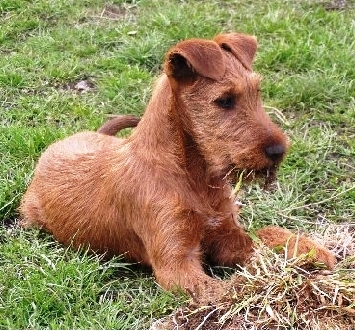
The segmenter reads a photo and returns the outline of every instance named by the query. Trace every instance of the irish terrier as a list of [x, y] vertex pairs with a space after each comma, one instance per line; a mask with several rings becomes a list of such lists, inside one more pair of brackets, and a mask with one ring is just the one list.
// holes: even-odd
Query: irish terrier
[[[159, 284], [166, 289], [181, 288], [189, 292], [209, 290], [220, 282], [204, 274], [202, 263], [203, 259], [215, 265], [232, 267], [245, 262], [253, 251], [253, 242], [236, 220], [238, 209], [231, 199], [231, 183], [236, 178], [235, 173], [245, 170], [249, 177], [257, 176], [272, 179], [287, 150], [287, 141], [283, 132], [272, 122], [264, 111], [260, 95], [260, 77], [252, 71], [252, 63], [257, 47], [256, 38], [247, 35], [233, 33], [219, 35], [212, 40], [193, 39], [180, 42], [167, 53], [163, 73], [157, 81], [150, 101], [141, 120], [120, 118], [106, 124], [97, 132], [82, 132], [50, 145], [38, 161], [33, 180], [22, 200], [20, 208], [24, 225], [36, 225], [51, 233], [62, 243], [75, 246], [88, 245], [92, 251], [103, 252], [109, 255], [125, 254], [127, 259], [151, 266]], [[315, 251], [315, 258], [332, 268], [335, 262], [333, 254], [303, 236], [294, 241], [291, 231], [271, 226], [259, 232], [261, 239], [271, 246], [290, 242], [288, 254], [308, 252], [312, 247]], [[128, 139], [119, 139], [113, 136], [121, 128], [137, 125]]]

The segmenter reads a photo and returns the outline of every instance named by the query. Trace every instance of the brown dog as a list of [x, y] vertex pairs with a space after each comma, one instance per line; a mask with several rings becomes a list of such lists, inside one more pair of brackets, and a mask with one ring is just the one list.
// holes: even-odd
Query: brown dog
[[[38, 163], [33, 180], [22, 201], [20, 208], [25, 225], [37, 225], [50, 232], [61, 242], [77, 246], [89, 244], [92, 251], [105, 252], [110, 255], [126, 253], [126, 258], [151, 266], [160, 285], [168, 289], [177, 286], [188, 291], [213, 288], [219, 282], [205, 275], [202, 265], [203, 258], [216, 265], [231, 266], [245, 262], [252, 252], [252, 240], [235, 220], [238, 211], [231, 198], [231, 190], [228, 175], [240, 170], [272, 178], [287, 149], [286, 138], [280, 129], [271, 122], [264, 110], [260, 96], [260, 78], [252, 70], [252, 63], [257, 47], [256, 38], [240, 34], [222, 34], [211, 40], [194, 39], [180, 42], [168, 52], [164, 66], [164, 73], [158, 80], [144, 115], [131, 135], [125, 141], [112, 136], [116, 130], [131, 125], [124, 121], [115, 127], [115, 120], [98, 132], [82, 132], [51, 145], [43, 154]], [[304, 237], [299, 237], [297, 253], [305, 253], [313, 246], [317, 259], [332, 267], [335, 261], [331, 253]], [[261, 238], [271, 245], [285, 244], [292, 233], [276, 227], [260, 231]]]

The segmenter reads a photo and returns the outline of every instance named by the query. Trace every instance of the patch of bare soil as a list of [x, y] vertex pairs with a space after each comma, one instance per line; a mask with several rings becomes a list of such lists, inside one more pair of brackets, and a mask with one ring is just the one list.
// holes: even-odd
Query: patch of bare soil
[[58, 86], [59, 89], [68, 90], [73, 91], [77, 93], [83, 93], [88, 92], [94, 89], [95, 87], [95, 85], [92, 79], [88, 78], [85, 78], [80, 80], [71, 82], [63, 86]]
[[119, 20], [124, 19], [131, 15], [135, 15], [137, 10], [137, 6], [133, 4], [126, 4], [124, 3], [120, 5], [109, 4], [105, 5], [105, 6], [101, 13], [100, 17], [103, 17], [114, 20]]
[[325, 10], [329, 11], [338, 10], [343, 10], [347, 8], [349, 6], [346, 0], [334, 0], [332, 1], [326, 2], [322, 4], [325, 9]]
[[188, 306], [180, 308], [169, 316], [154, 322], [151, 329], [322, 329], [342, 329], [346, 330], [355, 329], [355, 225], [327, 225], [322, 234], [319, 229], [311, 235], [315, 240], [319, 241], [330, 249], [336, 254], [339, 261], [336, 267], [332, 272], [321, 268], [321, 265], [309, 264], [309, 256], [301, 256], [287, 261], [280, 255], [260, 244], [257, 248], [256, 253], [248, 266], [234, 274], [228, 282], [227, 291], [222, 297], [216, 297], [207, 304], [202, 306], [192, 300]]

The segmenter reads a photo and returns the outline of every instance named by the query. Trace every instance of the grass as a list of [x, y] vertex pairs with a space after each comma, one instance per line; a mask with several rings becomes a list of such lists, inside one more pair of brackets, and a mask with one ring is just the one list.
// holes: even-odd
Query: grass
[[0, 287], [0, 324], [2, 329], [124, 329], [148, 327], [152, 316], [163, 316], [170, 311], [177, 303], [177, 299], [170, 294], [162, 291], [154, 283], [153, 277], [139, 270], [134, 271], [132, 265], [128, 266], [119, 257], [109, 261], [103, 261], [101, 257], [76, 252], [70, 248], [63, 248], [49, 237], [34, 231], [23, 231], [15, 229], [6, 233], [2, 232], [0, 238], [2, 244], [0, 248], [1, 264], [0, 276], [2, 280]]
[[[209, 38], [222, 31], [241, 31], [258, 36], [259, 47], [254, 68], [264, 76], [262, 91], [267, 110], [289, 135], [292, 145], [290, 152], [279, 173], [279, 186], [272, 192], [264, 192], [257, 184], [244, 189], [242, 220], [249, 229], [274, 224], [311, 231], [314, 227], [328, 223], [355, 223], [355, 69], [353, 63], [355, 2], [348, 0], [344, 9], [327, 10], [331, 1], [280, 1], [242, 1], [142, 0], [138, 1], [4, 0], [0, 4], [0, 178], [0, 271], [2, 282], [0, 286], [0, 328], [77, 328], [96, 328], [117, 329], [148, 328], [152, 320], [170, 312], [187, 298], [181, 296], [175, 297], [159, 289], [149, 273], [135, 267], [129, 267], [119, 258], [111, 261], [62, 248], [49, 236], [30, 230], [25, 231], [11, 227], [18, 216], [16, 209], [30, 179], [37, 159], [45, 147], [55, 140], [81, 130], [95, 130], [111, 113], [129, 113], [142, 114], [150, 95], [153, 80], [159, 74], [164, 54], [176, 41], [192, 37]], [[92, 88], [84, 92], [77, 90], [75, 85], [82, 80], [91, 82]]]

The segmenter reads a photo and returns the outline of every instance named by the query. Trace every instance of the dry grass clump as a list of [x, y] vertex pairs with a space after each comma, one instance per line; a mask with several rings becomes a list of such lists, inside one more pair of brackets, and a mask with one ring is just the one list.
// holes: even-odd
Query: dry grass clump
[[204, 307], [192, 301], [187, 307], [180, 308], [172, 315], [155, 323], [152, 328], [177, 329], [355, 329], [355, 238], [355, 231], [349, 226], [329, 226], [326, 232], [322, 235], [312, 236], [334, 251], [342, 260], [337, 265], [333, 273], [323, 269], [321, 265], [315, 265], [308, 262], [312, 256], [312, 251], [308, 254], [286, 261], [282, 255], [278, 254], [259, 243], [256, 253], [248, 266], [236, 272], [228, 282], [228, 291], [223, 297], [217, 298]]
[[[355, 224], [343, 224], [339, 225], [335, 224], [317, 224], [314, 232], [309, 235], [316, 241], [324, 245], [325, 244], [330, 250], [334, 252], [336, 256], [339, 261], [344, 261], [345, 259], [345, 264], [348, 265], [347, 257], [355, 257]], [[354, 258], [352, 262], [348, 267], [355, 270], [355, 263]]]

